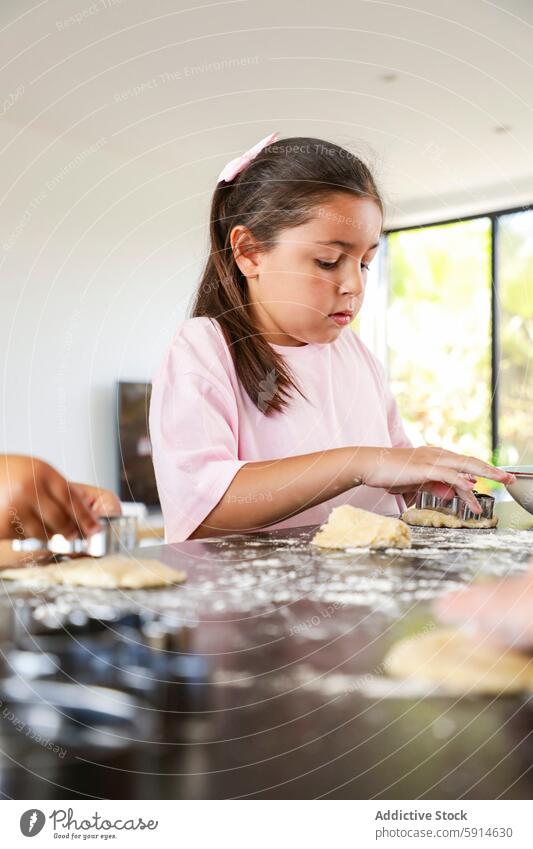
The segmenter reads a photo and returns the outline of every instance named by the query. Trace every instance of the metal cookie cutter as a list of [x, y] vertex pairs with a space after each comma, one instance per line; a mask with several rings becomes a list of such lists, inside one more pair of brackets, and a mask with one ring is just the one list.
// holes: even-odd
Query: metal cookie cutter
[[12, 551], [32, 553], [48, 552], [53, 555], [59, 555], [72, 556], [81, 555], [97, 557], [129, 551], [135, 547], [137, 535], [137, 521], [135, 516], [119, 516], [100, 518], [101, 530], [87, 538], [77, 538], [70, 540], [59, 534], [55, 534], [48, 540], [32, 538], [12, 540]]
[[481, 514], [475, 514], [464, 500], [457, 495], [450, 499], [444, 499], [437, 496], [430, 492], [422, 490], [417, 493], [416, 500], [416, 507], [419, 509], [435, 509], [452, 514], [462, 520], [475, 519], [473, 520], [488, 519], [492, 519], [495, 501], [494, 497], [474, 491], [471, 492], [476, 498], [481, 508]]

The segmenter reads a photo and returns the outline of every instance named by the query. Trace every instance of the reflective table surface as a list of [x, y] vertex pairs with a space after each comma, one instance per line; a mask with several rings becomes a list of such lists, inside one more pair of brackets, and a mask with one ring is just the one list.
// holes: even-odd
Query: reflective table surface
[[532, 798], [533, 718], [531, 696], [450, 698], [391, 686], [381, 665], [388, 648], [400, 638], [432, 625], [431, 600], [469, 581], [521, 573], [533, 551], [533, 532], [517, 526], [511, 515], [496, 531], [413, 529], [413, 547], [407, 551], [321, 550], [309, 544], [316, 527], [231, 536], [138, 550], [139, 557], [155, 557], [188, 573], [185, 585], [137, 592], [28, 587], [18, 583], [1, 585], [0, 792], [14, 798], [442, 798]]

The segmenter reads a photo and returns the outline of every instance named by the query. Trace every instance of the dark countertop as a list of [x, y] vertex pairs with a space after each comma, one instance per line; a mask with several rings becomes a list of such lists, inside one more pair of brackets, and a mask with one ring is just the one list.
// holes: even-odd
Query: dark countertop
[[[62, 759], [42, 743], [15, 756], [22, 730], [13, 731], [14, 719], [7, 719], [8, 742], [0, 771], [2, 793], [19, 798], [75, 797], [81, 795], [123, 798], [317, 798], [532, 798], [533, 716], [528, 697], [461, 698], [392, 692], [380, 667], [388, 647], [402, 636], [419, 631], [431, 620], [430, 600], [480, 574], [497, 576], [523, 570], [533, 547], [532, 531], [504, 528], [493, 531], [413, 530], [414, 547], [407, 551], [337, 551], [317, 549], [308, 542], [317, 528], [303, 528], [144, 548], [137, 553], [187, 570], [187, 583], [170, 589], [130, 592], [50, 590], [45, 593], [5, 585], [3, 591], [3, 654], [11, 647], [54, 649], [45, 643], [29, 646], [28, 616], [47, 622], [53, 614], [76, 628], [82, 610], [106, 620], [105, 609], [121, 610], [127, 628], [106, 626], [103, 643], [84, 646], [84, 633], [65, 638], [80, 648], [50, 680], [76, 682], [77, 689], [102, 684], [121, 690], [126, 667], [129, 683], [141, 668], [132, 715], [142, 718], [129, 734], [111, 729], [111, 740], [130, 738], [131, 744], [105, 755], [101, 729], [97, 749], [84, 748], [69, 734]], [[168, 669], [157, 665], [162, 657], [180, 661], [171, 685], [162, 685], [154, 702], [154, 681], [169, 681]], [[142, 611], [142, 630], [128, 629], [127, 616]], [[116, 654], [126, 632], [133, 636], [129, 656]], [[146, 642], [157, 649], [148, 662], [142, 653]], [[49, 740], [61, 740], [61, 730], [50, 728]], [[75, 716], [77, 725], [90, 726], [91, 718]], [[16, 716], [23, 713], [21, 701], [11, 712]]]

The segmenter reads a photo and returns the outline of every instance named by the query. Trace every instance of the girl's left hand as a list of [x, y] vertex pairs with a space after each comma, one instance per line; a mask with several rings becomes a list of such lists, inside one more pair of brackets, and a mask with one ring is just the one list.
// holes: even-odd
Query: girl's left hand
[[[422, 489], [432, 493], [440, 498], [447, 499], [451, 499], [457, 494], [455, 490], [444, 483], [437, 481], [425, 483], [423, 486], [411, 487], [407, 489], [395, 488], [386, 491], [392, 494], [403, 494], [407, 507], [411, 506], [415, 504], [417, 492]], [[475, 477], [471, 476], [472, 483], [476, 481]]]
[[[394, 488], [387, 491], [393, 494], [402, 494], [408, 508], [416, 503], [416, 496], [419, 490], [423, 490], [431, 493], [439, 498], [446, 499], [451, 499], [457, 495], [455, 489], [440, 481], [432, 481], [424, 484], [422, 488], [421, 486], [410, 487], [406, 489]], [[474, 484], [477, 479], [475, 475], [466, 475]], [[428, 442], [428, 447], [439, 447], [432, 444]]]

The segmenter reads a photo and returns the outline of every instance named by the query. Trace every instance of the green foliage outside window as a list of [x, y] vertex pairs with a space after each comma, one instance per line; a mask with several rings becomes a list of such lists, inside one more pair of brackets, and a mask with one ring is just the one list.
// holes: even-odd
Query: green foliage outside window
[[502, 464], [533, 464], [532, 420], [533, 402], [533, 210], [499, 217], [499, 266], [501, 359], [498, 378], [500, 407], [500, 442], [499, 459]]
[[500, 357], [498, 380], [499, 411], [498, 420], [499, 444], [496, 458], [491, 457], [491, 223], [488, 217], [392, 233], [387, 237], [389, 296], [387, 332], [391, 386], [411, 434], [421, 441], [503, 464], [533, 464], [531, 426], [533, 403], [533, 210], [499, 216], [498, 258]]
[[491, 456], [490, 375], [491, 337], [490, 226], [488, 217], [469, 221], [393, 233], [388, 238], [389, 300], [387, 327], [391, 387], [397, 398], [402, 415], [414, 433], [424, 442], [489, 460]]

